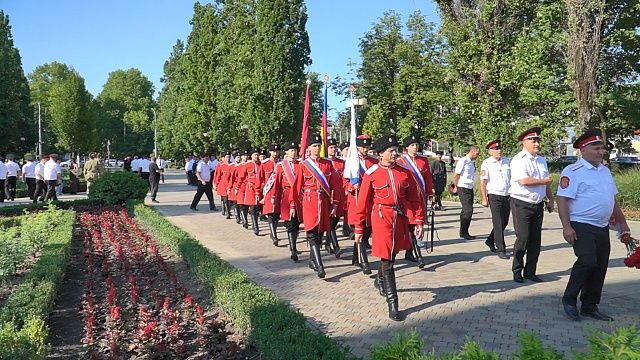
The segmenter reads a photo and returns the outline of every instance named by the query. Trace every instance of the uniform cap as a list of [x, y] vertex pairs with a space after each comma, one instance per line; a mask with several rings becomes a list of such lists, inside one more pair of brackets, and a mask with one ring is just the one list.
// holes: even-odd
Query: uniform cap
[[319, 135], [321, 134], [313, 133], [315, 134], [310, 134], [307, 139], [307, 146], [309, 146], [317, 143], [320, 144], [322, 143], [322, 137]]
[[251, 149], [244, 149], [241, 154], [242, 155], [250, 155], [251, 153]]
[[498, 138], [487, 143], [486, 148], [488, 150], [500, 150], [501, 148], [501, 142]]
[[272, 143], [268, 146], [268, 150], [271, 151], [279, 151], [280, 149], [280, 145], [276, 143]]
[[373, 143], [373, 147], [378, 153], [382, 153], [383, 152], [388, 148], [394, 146], [398, 146], [398, 141], [396, 136], [392, 134], [386, 134], [388, 135], [384, 135], [378, 139]]
[[599, 145], [603, 144], [603, 140], [602, 133], [601, 129], [596, 128], [592, 128], [585, 131], [581, 136], [577, 138], [573, 144], [573, 149], [582, 149], [588, 145], [596, 144]]
[[231, 156], [233, 155], [231, 151], [226, 151], [224, 154], [224, 156]]
[[533, 127], [529, 129], [528, 129], [521, 133], [518, 137], [518, 141], [522, 141], [527, 139], [540, 138], [540, 134], [542, 130], [540, 127]]
[[363, 147], [371, 147], [372, 145], [372, 139], [367, 135], [359, 135], [356, 139], [356, 146]]
[[295, 141], [290, 141], [283, 144], [282, 149], [285, 151], [287, 151], [291, 149], [296, 149], [296, 151], [299, 147], [298, 143]]
[[260, 154], [261, 152], [260, 148], [255, 147], [248, 149], [249, 155], [253, 155], [255, 153]]
[[328, 141], [327, 146], [336, 146], [338, 145], [336, 139], [332, 138], [329, 138]]
[[349, 142], [345, 142], [341, 143], [339, 148], [342, 150], [345, 148], [349, 148], [350, 145]]
[[413, 134], [404, 138], [403, 143], [403, 147], [405, 147], [405, 148], [414, 143], [420, 143], [420, 137], [417, 135]]

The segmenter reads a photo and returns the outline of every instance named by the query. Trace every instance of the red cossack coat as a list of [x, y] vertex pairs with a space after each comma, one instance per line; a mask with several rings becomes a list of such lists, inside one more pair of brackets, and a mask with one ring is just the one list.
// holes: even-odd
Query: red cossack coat
[[261, 174], [263, 181], [263, 185], [264, 203], [262, 209], [262, 214], [265, 215], [272, 214], [278, 212], [279, 208], [280, 207], [275, 204], [279, 204], [280, 198], [280, 194], [276, 193], [274, 188], [275, 178], [275, 170], [277, 162], [277, 158], [276, 160], [270, 158], [263, 161], [261, 167]]
[[237, 165], [236, 173], [236, 177], [234, 180], [234, 186], [236, 193], [236, 200], [237, 204], [244, 205], [245, 198], [244, 194], [246, 189], [245, 182], [247, 174], [246, 169], [247, 162]]
[[235, 185], [237, 177], [238, 169], [240, 164], [236, 163], [234, 163], [229, 166], [231, 175], [230, 174], [229, 182], [227, 186], [228, 200], [230, 201], [234, 201], [234, 203], [237, 199], [237, 193]]
[[336, 210], [335, 218], [339, 218], [345, 215], [347, 208], [347, 196], [346, 189], [349, 183], [349, 180], [343, 177], [345, 165], [344, 159], [334, 158], [330, 159], [337, 174], [341, 182], [342, 191], [338, 191], [338, 193], [334, 193], [334, 199], [339, 200], [338, 207]]
[[216, 191], [219, 196], [228, 196], [228, 188], [229, 182], [231, 178], [233, 167], [228, 163], [222, 163], [218, 165], [216, 170], [214, 179], [214, 183], [216, 187]]
[[[433, 195], [433, 177], [431, 173], [428, 158], [418, 155], [416, 157], [412, 157], [405, 152], [401, 157], [398, 158], [397, 163], [403, 167], [409, 170], [416, 181], [416, 184], [419, 192], [423, 197], [423, 214], [426, 214], [426, 210], [427, 198]], [[409, 165], [408, 161], [412, 161], [415, 166], [420, 173], [424, 181], [425, 187], [421, 189], [421, 186], [414, 174]], [[413, 216], [409, 215], [411, 219]]]
[[[297, 174], [300, 163], [296, 160], [290, 161], [284, 160], [277, 164], [275, 180], [273, 185], [274, 189], [270, 198], [265, 198], [265, 203], [269, 202], [273, 202], [277, 212], [280, 212], [280, 219], [284, 221], [291, 221], [290, 214], [290, 209], [296, 209], [296, 216], [300, 222], [303, 220], [302, 215], [302, 206], [299, 197], [295, 198], [293, 197], [292, 188], [295, 181], [295, 175]], [[289, 172], [294, 178], [290, 180], [285, 174], [284, 167], [289, 166]]]
[[244, 165], [245, 171], [245, 177], [243, 183], [241, 183], [241, 187], [244, 187], [244, 194], [243, 205], [253, 206], [257, 205], [262, 196], [262, 183], [263, 183], [261, 171], [260, 172], [261, 162], [249, 162]]
[[[330, 223], [330, 213], [332, 206], [338, 206], [339, 202], [336, 198], [332, 200], [332, 194], [336, 194], [342, 191], [342, 184], [330, 160], [318, 157], [314, 160], [310, 158], [303, 161], [298, 168], [296, 174], [296, 179], [292, 195], [294, 198], [301, 197], [305, 231], [312, 231], [317, 225], [319, 233], [329, 231]], [[329, 194], [324, 190], [319, 181], [307, 164], [304, 164], [305, 161], [313, 161], [317, 167], [322, 173], [327, 181], [329, 186]]]
[[420, 226], [424, 223], [423, 208], [421, 198], [417, 191], [416, 183], [412, 175], [403, 167], [393, 164], [387, 167], [379, 164], [369, 168], [363, 178], [359, 193], [357, 210], [354, 218], [356, 234], [363, 234], [367, 219], [370, 215], [372, 231], [372, 256], [390, 260], [401, 250], [407, 250], [411, 248], [409, 228], [409, 223], [414, 223]]
[[[351, 184], [350, 182], [346, 182], [347, 188], [346, 187], [347, 192], [348, 212], [347, 217], [349, 225], [355, 225], [355, 221], [357, 201], [356, 200], [357, 192]], [[375, 164], [377, 164], [378, 160], [374, 158], [367, 155], [368, 156], [360, 157], [361, 170], [364, 166], [365, 171]], [[362, 182], [362, 178], [364, 174], [364, 171], [361, 171], [360, 183]], [[367, 221], [367, 226], [371, 226], [368, 220]]]

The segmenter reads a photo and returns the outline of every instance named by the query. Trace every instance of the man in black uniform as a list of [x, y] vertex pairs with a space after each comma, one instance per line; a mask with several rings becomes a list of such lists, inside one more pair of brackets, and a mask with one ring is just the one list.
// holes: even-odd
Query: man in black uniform
[[442, 161], [443, 151], [439, 150], [435, 152], [437, 158], [430, 163], [430, 168], [432, 175], [435, 195], [434, 200], [435, 205], [434, 209], [438, 210], [442, 210], [442, 204], [441, 200], [443, 192], [447, 182], [447, 178], [446, 163]]
[[618, 191], [610, 171], [602, 164], [605, 147], [601, 129], [589, 129], [574, 142], [573, 147], [580, 150], [582, 159], [566, 167], [562, 172], [557, 193], [558, 209], [563, 228], [563, 238], [572, 245], [577, 260], [574, 264], [562, 301], [565, 313], [574, 321], [580, 320], [577, 309], [577, 299], [580, 294], [582, 315], [605, 321], [612, 321], [611, 317], [599, 311], [598, 307], [607, 270], [610, 252], [609, 227], [610, 222], [615, 224], [620, 235], [626, 234], [630, 235], [630, 229], [615, 197]]
[[149, 175], [150, 193], [152, 202], [157, 203], [156, 197], [158, 190], [160, 179], [161, 172], [159, 167], [156, 162], [156, 157], [151, 155], [149, 166]]

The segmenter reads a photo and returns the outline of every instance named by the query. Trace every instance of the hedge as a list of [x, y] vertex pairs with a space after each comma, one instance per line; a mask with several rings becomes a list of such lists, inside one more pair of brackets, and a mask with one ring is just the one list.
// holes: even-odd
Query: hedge
[[75, 221], [75, 212], [60, 210], [52, 206], [47, 210], [43, 220], [48, 222], [52, 225], [48, 234], [48, 241], [42, 250], [40, 257], [21, 283], [17, 287], [6, 300], [0, 311], [0, 358], [31, 359], [42, 359], [46, 355], [48, 331], [46, 324], [46, 319], [53, 305], [58, 288], [62, 281], [70, 253], [70, 245], [73, 234], [73, 228]]
[[351, 357], [346, 350], [320, 332], [308, 327], [304, 317], [279, 299], [271, 290], [253, 283], [246, 274], [236, 269], [204, 247], [187, 233], [172, 224], [154, 210], [140, 203], [128, 202], [127, 207], [144, 229], [153, 235], [157, 241], [168, 246], [181, 256], [198, 280], [211, 290], [213, 302], [223, 310], [231, 319], [235, 327], [247, 335], [248, 342], [256, 347], [261, 353], [262, 359], [346, 359]]
[[[459, 351], [455, 353], [438, 356], [433, 352], [424, 352], [426, 342], [416, 330], [409, 333], [400, 333], [391, 342], [372, 348], [370, 355], [370, 360], [500, 360], [501, 358], [497, 353], [484, 350], [478, 343], [468, 339]], [[640, 360], [640, 331], [634, 326], [616, 328], [610, 333], [592, 330], [588, 338], [588, 349], [574, 350], [572, 358], [576, 360]], [[566, 359], [565, 355], [550, 347], [544, 347], [539, 337], [530, 331], [519, 331], [518, 336], [518, 348], [515, 353], [511, 355], [508, 359], [529, 360], [562, 360]]]

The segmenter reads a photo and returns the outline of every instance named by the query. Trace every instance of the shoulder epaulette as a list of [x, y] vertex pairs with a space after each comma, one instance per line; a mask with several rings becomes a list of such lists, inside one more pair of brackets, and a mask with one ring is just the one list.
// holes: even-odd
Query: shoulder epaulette
[[370, 175], [379, 168], [378, 164], [373, 164], [365, 173], [365, 174]]
[[577, 162], [573, 164], [568, 166], [570, 170], [575, 171], [583, 167], [583, 164], [581, 162]]

